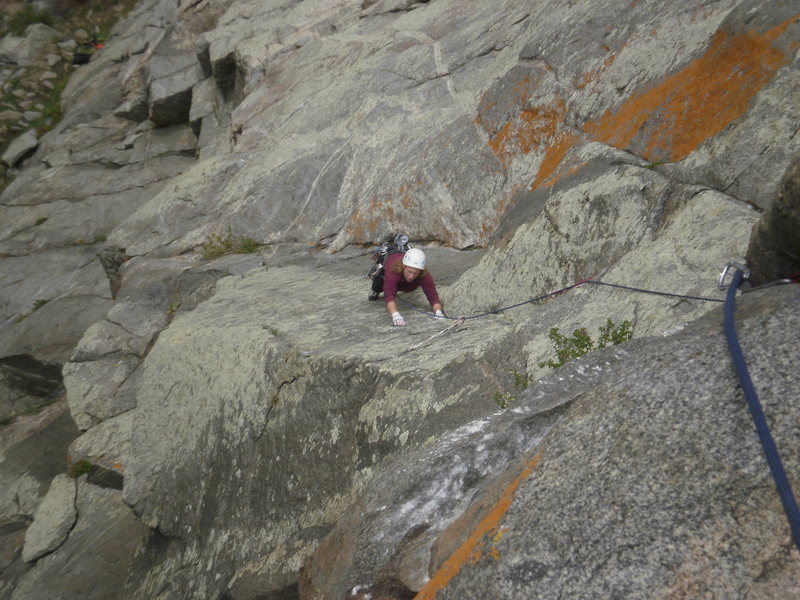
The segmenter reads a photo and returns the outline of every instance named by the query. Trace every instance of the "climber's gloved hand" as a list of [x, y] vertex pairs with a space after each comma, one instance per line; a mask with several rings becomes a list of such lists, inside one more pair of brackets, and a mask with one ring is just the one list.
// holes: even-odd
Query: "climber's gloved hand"
[[405, 321], [401, 314], [398, 312], [393, 312], [391, 316], [392, 316], [393, 324], [395, 326], [405, 326]]
[[435, 312], [434, 319], [437, 320], [441, 320], [446, 318], [445, 314], [443, 313], [441, 309], [437, 309]]

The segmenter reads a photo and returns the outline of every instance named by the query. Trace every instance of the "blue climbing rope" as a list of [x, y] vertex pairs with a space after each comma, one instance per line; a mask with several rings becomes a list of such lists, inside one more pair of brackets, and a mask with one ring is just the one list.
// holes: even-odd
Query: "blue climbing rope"
[[739, 344], [734, 321], [736, 293], [744, 278], [744, 273], [740, 268], [736, 268], [732, 281], [728, 289], [724, 311], [725, 332], [734, 367], [739, 379], [755, 426], [767, 459], [768, 464], [792, 532], [793, 541], [800, 551], [800, 512], [775, 443], [773, 439], [747, 367], [743, 353]]
[[[586, 284], [604, 286], [667, 297], [724, 303], [724, 319], [725, 331], [734, 367], [738, 376], [754, 423], [762, 445], [777, 490], [790, 526], [794, 543], [800, 552], [800, 512], [776, 446], [748, 371], [745, 359], [738, 341], [734, 319], [736, 293], [745, 277], [746, 268], [732, 262], [727, 265], [720, 278], [721, 288], [729, 267], [735, 269], [725, 300], [707, 297], [677, 294], [615, 284], [588, 279], [523, 302], [475, 315], [464, 317], [445, 317], [452, 320], [461, 319], [465, 320], [476, 319], [547, 299]], [[398, 299], [415, 311], [431, 316], [434, 314], [416, 307], [398, 295]], [[798, 283], [798, 276], [768, 284]]]

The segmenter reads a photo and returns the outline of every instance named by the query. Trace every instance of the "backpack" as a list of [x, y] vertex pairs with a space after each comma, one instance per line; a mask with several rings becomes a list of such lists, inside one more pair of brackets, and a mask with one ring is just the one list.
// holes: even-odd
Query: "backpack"
[[365, 276], [366, 279], [371, 279], [381, 274], [383, 269], [383, 264], [385, 260], [389, 255], [399, 253], [406, 253], [411, 247], [408, 241], [408, 236], [399, 232], [392, 238], [391, 236], [379, 246], [374, 249], [372, 254], [373, 264], [368, 272]]

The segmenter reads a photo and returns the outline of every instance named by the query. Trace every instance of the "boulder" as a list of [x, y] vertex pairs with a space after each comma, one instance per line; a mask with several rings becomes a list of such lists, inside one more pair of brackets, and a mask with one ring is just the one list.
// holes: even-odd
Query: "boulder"
[[217, 88], [214, 80], [210, 78], [206, 78], [196, 84], [193, 89], [192, 94], [192, 102], [189, 117], [189, 121], [196, 130], [199, 125], [199, 121], [215, 112], [214, 104], [218, 97]]
[[129, 448], [133, 418], [133, 411], [129, 411], [117, 416], [106, 420], [91, 428], [73, 441], [69, 448], [69, 459], [71, 463], [86, 461], [104, 469], [123, 473], [128, 463]]
[[192, 101], [192, 89], [201, 78], [199, 67], [194, 64], [181, 71], [155, 80], [151, 80], [148, 95], [149, 111], [148, 118], [158, 126], [165, 126], [174, 124], [187, 123], [189, 120]]
[[5, 36], [0, 47], [0, 62], [11, 63], [20, 66], [29, 66], [39, 62], [47, 63], [45, 58], [61, 35], [57, 30], [42, 23], [35, 23], [27, 27], [24, 37]]
[[[117, 353], [89, 362], [68, 362], [63, 369], [64, 381], [71, 413], [75, 422], [81, 430], [86, 430], [100, 422], [119, 415], [136, 407], [135, 401], [130, 395], [117, 393], [139, 367], [140, 357]], [[81, 348], [75, 350], [80, 353]]]
[[26, 532], [25, 541], [22, 557], [26, 562], [33, 562], [55, 550], [63, 544], [73, 527], [77, 518], [75, 502], [76, 496], [76, 481], [71, 477], [62, 473], [54, 478], [47, 493], [38, 507], [34, 516], [34, 521]]
[[18, 121], [22, 118], [22, 114], [14, 110], [4, 110], [0, 112], [0, 123], [12, 123]]
[[0, 523], [16, 522], [21, 518], [32, 519], [36, 509], [47, 491], [53, 478], [66, 470], [66, 455], [68, 446], [79, 434], [64, 402], [57, 402], [36, 414], [19, 417], [12, 423], [3, 427], [3, 435], [0, 439], [0, 476], [4, 484], [0, 490]]
[[[2, 156], [2, 162], [9, 167], [14, 167], [23, 160], [35, 151], [39, 144], [39, 141], [37, 136], [35, 130], [30, 130], [13, 140]], [[26, 111], [24, 118], [29, 121], [34, 120], [27, 117], [28, 113]]]
[[31, 600], [56, 597], [107, 600], [126, 597], [120, 593], [120, 585], [134, 559], [135, 552], [147, 536], [147, 531], [120, 498], [118, 491], [88, 484], [84, 475], [78, 482], [75, 504], [78, 518], [67, 539], [58, 551], [39, 559], [28, 573], [20, 579], [14, 592], [14, 600]]
[[7, 35], [0, 40], [0, 62], [4, 64], [19, 65], [24, 60], [23, 55], [24, 50], [25, 38], [19, 36]]
[[42, 113], [37, 111], [25, 111], [23, 114], [23, 118], [29, 123], [34, 121], [38, 119], [42, 116]]
[[174, 36], [167, 36], [161, 40], [149, 62], [149, 90], [148, 95], [149, 117], [156, 125], [161, 126], [188, 122], [192, 98], [192, 89], [203, 77], [194, 52], [186, 52], [180, 46], [179, 40]]
[[120, 117], [128, 119], [132, 121], [139, 122], [146, 120], [148, 116], [147, 93], [145, 90], [140, 92], [135, 92], [126, 96], [122, 103], [114, 110], [114, 115]]

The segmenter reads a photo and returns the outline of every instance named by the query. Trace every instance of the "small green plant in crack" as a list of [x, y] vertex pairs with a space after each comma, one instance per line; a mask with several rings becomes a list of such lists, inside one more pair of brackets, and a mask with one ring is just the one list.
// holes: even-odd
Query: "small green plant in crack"
[[32, 311], [35, 311], [47, 304], [50, 300], [48, 299], [39, 299], [34, 302], [32, 309]]
[[666, 161], [655, 161], [647, 163], [643, 166], [648, 169], [653, 170], [657, 167], [666, 163]]
[[[511, 372], [514, 382], [514, 387], [517, 391], [521, 392], [527, 389], [530, 379], [527, 375], [513, 369]], [[517, 397], [510, 393], [496, 392], [493, 397], [494, 401], [499, 407], [504, 409], [517, 400]]]
[[42, 224], [48, 220], [48, 217], [41, 217], [37, 218], [34, 224], [36, 226], [38, 226]]
[[509, 393], [496, 392], [493, 397], [494, 401], [500, 408], [504, 409], [508, 407], [510, 403], [517, 399]]
[[257, 241], [252, 238], [244, 237], [245, 238], [240, 238], [237, 249], [234, 252], [242, 254], [254, 253], [258, 251], [259, 245]]
[[181, 306], [181, 302], [179, 301], [175, 301], [171, 303], [170, 304], [167, 311], [167, 313], [168, 317], [172, 317], [179, 310]]
[[257, 252], [259, 248], [259, 243], [251, 237], [238, 237], [233, 235], [230, 230], [225, 236], [218, 234], [211, 234], [202, 247], [202, 258], [207, 259], [216, 258], [225, 254], [234, 253], [244, 254]]
[[68, 471], [69, 476], [76, 479], [85, 474], [89, 473], [94, 467], [92, 463], [86, 460], [81, 460], [71, 465]]
[[549, 367], [553, 369], [559, 368], [571, 360], [584, 355], [593, 350], [603, 348], [609, 345], [615, 345], [630, 340], [633, 335], [633, 325], [631, 321], [625, 320], [617, 327], [609, 317], [605, 326], [599, 328], [599, 336], [596, 343], [585, 328], [579, 328], [573, 331], [572, 337], [561, 335], [558, 328], [551, 328], [548, 337], [553, 343], [557, 358], [537, 363], [539, 367]]
[[512, 374], [514, 378], [514, 385], [516, 389], [520, 391], [524, 391], [528, 386], [530, 379], [527, 375], [519, 372], [513, 369]]

